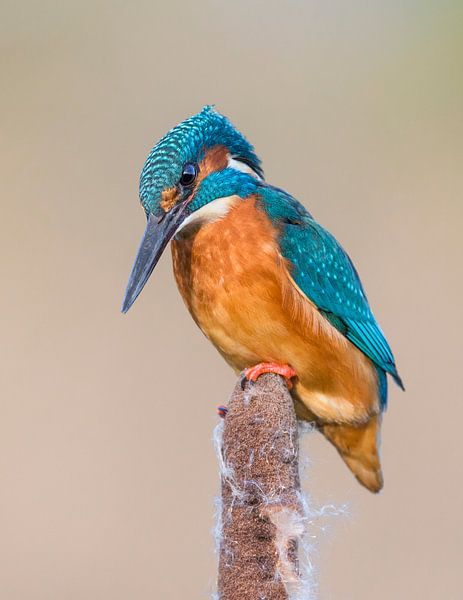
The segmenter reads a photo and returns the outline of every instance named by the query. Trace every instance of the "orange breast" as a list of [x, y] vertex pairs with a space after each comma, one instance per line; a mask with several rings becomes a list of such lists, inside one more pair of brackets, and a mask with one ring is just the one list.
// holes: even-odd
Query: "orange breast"
[[376, 412], [378, 404], [376, 374], [371, 362], [324, 319], [312, 304], [296, 287], [289, 275], [287, 265], [280, 255], [277, 242], [277, 233], [268, 218], [252, 198], [245, 201], [237, 198], [233, 206], [224, 218], [189, 231], [172, 242], [173, 265], [177, 284], [187, 306], [198, 325], [234, 369], [239, 372], [246, 367], [264, 361], [290, 364], [299, 375], [293, 392], [311, 411], [326, 421], [362, 421], [370, 414]]

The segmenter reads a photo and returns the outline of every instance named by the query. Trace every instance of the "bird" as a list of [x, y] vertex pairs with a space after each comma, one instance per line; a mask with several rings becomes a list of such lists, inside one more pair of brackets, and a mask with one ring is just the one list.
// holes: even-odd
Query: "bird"
[[174, 276], [181, 295], [195, 322], [230, 366], [251, 385], [262, 373], [276, 373], [284, 377], [293, 399], [297, 418], [312, 423], [335, 448], [360, 483], [372, 492], [379, 492], [384, 484], [379, 451], [382, 417], [387, 404], [388, 387], [387, 374], [404, 390], [391, 349], [372, 312], [355, 266], [336, 238], [314, 219], [305, 206], [287, 192], [266, 182], [261, 162], [254, 148], [232, 122], [212, 105], [208, 105], [173, 128], [151, 149], [141, 173], [139, 193], [147, 224], [129, 280], [122, 306], [123, 314], [128, 311], [144, 287], [164, 250], [170, 241]]

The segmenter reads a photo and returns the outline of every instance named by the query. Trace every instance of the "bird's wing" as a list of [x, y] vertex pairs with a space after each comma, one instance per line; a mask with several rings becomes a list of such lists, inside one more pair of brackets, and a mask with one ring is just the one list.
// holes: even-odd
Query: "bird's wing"
[[396, 368], [393, 355], [386, 339], [372, 313], [355, 267], [347, 254], [333, 236], [314, 220], [303, 205], [280, 189], [266, 186], [260, 191], [264, 209], [281, 232], [279, 242], [282, 256], [292, 265], [291, 275], [300, 290], [313, 302], [328, 321], [384, 371], [389, 373], [402, 388], [403, 386]]

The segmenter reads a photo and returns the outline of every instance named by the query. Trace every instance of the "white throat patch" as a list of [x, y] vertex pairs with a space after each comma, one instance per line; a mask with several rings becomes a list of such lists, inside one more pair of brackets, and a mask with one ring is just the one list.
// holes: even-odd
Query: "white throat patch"
[[217, 198], [197, 210], [187, 217], [180, 225], [175, 234], [176, 235], [181, 231], [194, 224], [197, 225], [217, 220], [223, 217], [227, 214], [231, 207], [237, 200], [237, 196], [229, 196], [227, 197]]

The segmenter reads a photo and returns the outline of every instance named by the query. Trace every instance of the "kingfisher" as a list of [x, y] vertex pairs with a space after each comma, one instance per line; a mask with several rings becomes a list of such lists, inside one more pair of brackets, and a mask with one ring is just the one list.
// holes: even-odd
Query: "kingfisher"
[[121, 311], [127, 312], [140, 293], [169, 242], [171, 246], [174, 276], [183, 299], [195, 322], [232, 368], [251, 384], [263, 373], [278, 373], [286, 379], [299, 419], [311, 422], [335, 447], [358, 481], [372, 492], [378, 492], [383, 484], [379, 450], [382, 415], [387, 403], [387, 373], [404, 390], [391, 349], [371, 310], [359, 276], [349, 256], [333, 236], [319, 224], [299, 201], [285, 191], [266, 182], [260, 160], [253, 147], [228, 119], [210, 105], [170, 130], [152, 149], [144, 165], [140, 180], [140, 199], [147, 218], [146, 229], [131, 273]]

